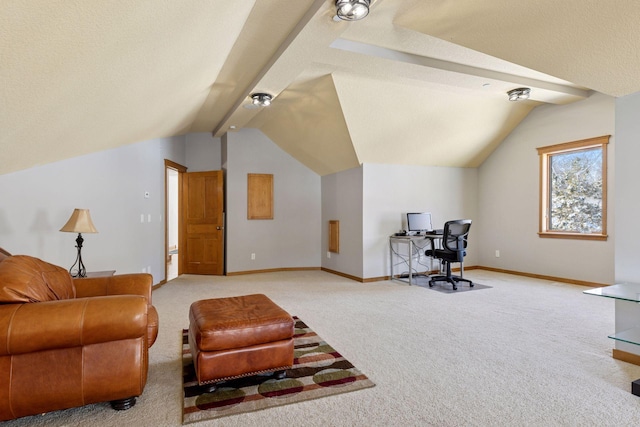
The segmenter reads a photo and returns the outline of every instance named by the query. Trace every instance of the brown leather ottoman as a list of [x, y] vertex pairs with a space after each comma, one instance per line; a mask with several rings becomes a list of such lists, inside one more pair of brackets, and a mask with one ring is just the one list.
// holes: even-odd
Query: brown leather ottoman
[[243, 296], [202, 300], [194, 302], [190, 308], [189, 342], [197, 378], [199, 384], [209, 384], [234, 378], [267, 372], [276, 372], [281, 378], [285, 370], [293, 365], [293, 344], [294, 322], [291, 316], [267, 297], [261, 294]]

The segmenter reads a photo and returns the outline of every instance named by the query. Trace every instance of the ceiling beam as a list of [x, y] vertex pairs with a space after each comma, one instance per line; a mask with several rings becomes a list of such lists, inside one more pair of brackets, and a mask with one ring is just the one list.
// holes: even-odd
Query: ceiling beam
[[257, 114], [260, 110], [240, 109], [248, 100], [251, 93], [258, 88], [260, 92], [267, 92], [275, 97], [280, 92], [291, 82], [297, 73], [290, 79], [286, 79], [286, 84], [282, 84], [278, 85], [274, 84], [268, 87], [262, 84], [269, 73], [306, 27], [316, 15], [326, 4], [325, 0], [315, 0], [301, 19], [270, 59], [246, 88], [227, 113], [222, 121], [213, 129], [212, 134], [214, 137], [218, 137], [225, 133], [231, 125], [241, 128]]
[[[563, 104], [587, 98], [590, 92], [583, 89], [516, 75], [467, 65], [403, 52], [366, 43], [349, 40], [342, 38], [338, 38], [329, 47], [339, 50], [402, 63], [443, 71], [449, 73], [455, 73], [478, 78], [478, 83], [475, 88], [481, 89], [483, 82], [503, 82], [516, 87], [532, 87], [531, 100], [557, 104]], [[460, 82], [456, 80], [456, 86], [460, 86]]]

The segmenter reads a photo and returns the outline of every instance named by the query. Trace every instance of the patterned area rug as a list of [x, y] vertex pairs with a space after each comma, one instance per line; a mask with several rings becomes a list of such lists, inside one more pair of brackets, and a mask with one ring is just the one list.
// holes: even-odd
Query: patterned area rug
[[315, 333], [300, 318], [294, 317], [295, 323], [294, 348], [294, 366], [286, 372], [286, 378], [278, 380], [269, 375], [259, 375], [227, 381], [220, 384], [214, 392], [208, 393], [198, 386], [189, 347], [187, 330], [183, 330], [183, 385], [184, 389], [183, 424], [222, 417], [247, 412], [353, 391], [376, 385]]

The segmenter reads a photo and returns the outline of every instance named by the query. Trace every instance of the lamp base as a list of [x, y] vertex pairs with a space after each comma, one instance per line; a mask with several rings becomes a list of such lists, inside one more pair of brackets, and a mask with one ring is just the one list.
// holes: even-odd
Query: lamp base
[[73, 277], [86, 277], [86, 269], [83, 263], [81, 253], [82, 245], [84, 240], [82, 237], [81, 233], [78, 233], [78, 236], [76, 240], [77, 256], [76, 260], [69, 270], [69, 274]]

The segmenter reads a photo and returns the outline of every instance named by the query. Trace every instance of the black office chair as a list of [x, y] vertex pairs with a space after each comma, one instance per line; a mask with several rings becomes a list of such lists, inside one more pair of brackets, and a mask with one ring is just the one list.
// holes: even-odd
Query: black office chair
[[[446, 275], [431, 276], [428, 287], [432, 287], [435, 282], [444, 281], [451, 283], [453, 286], [453, 290], [457, 290], [457, 282], [468, 282], [471, 288], [474, 286], [473, 281], [463, 278], [463, 264], [464, 256], [466, 256], [467, 239], [472, 220], [454, 220], [445, 222], [442, 243], [443, 248], [427, 250], [424, 255], [440, 259], [446, 270]], [[455, 276], [451, 274], [451, 262], [460, 262], [461, 276]]]

